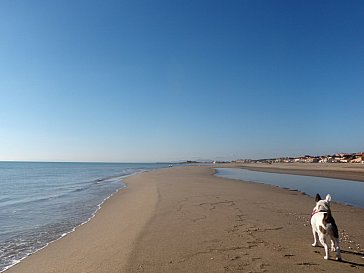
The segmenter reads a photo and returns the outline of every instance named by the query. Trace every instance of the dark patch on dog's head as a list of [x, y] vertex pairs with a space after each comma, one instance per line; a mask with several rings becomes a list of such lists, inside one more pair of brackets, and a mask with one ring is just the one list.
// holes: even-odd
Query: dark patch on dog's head
[[330, 211], [330, 206], [331, 196], [329, 195], [328, 194], [327, 199], [321, 199], [321, 196], [318, 194], [317, 194], [315, 199], [316, 201], [316, 205], [314, 209], [317, 212], [326, 212]]
[[316, 203], [317, 202], [321, 200], [321, 196], [317, 193], [315, 199]]

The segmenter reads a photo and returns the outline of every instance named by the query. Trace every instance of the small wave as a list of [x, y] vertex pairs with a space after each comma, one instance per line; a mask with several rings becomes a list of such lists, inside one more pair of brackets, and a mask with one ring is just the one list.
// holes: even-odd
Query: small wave
[[73, 232], [79, 227], [87, 223], [93, 219], [96, 215], [99, 210], [101, 209], [103, 204], [110, 198], [119, 191], [119, 190], [124, 189], [128, 186], [124, 185], [123, 185], [122, 186], [104, 199], [103, 199], [101, 203], [99, 203], [94, 211], [89, 218], [85, 221], [72, 228], [68, 231], [63, 233], [56, 239], [46, 243], [42, 246], [34, 250], [28, 252], [24, 252], [23, 254], [24, 256], [20, 258], [12, 259], [8, 262], [7, 262], [3, 268], [0, 268], [0, 273], [4, 272], [5, 271], [15, 265], [19, 263], [24, 259], [37, 252], [45, 248], [51, 244], [63, 238]]
[[[61, 212], [65, 207], [68, 213], [67, 218], [55, 218], [55, 222], [49, 226], [39, 226], [26, 231], [33, 232], [25, 236], [26, 243], [20, 243], [7, 249], [0, 247], [0, 272], [3, 272], [9, 268], [20, 262], [25, 258], [43, 249], [52, 243], [66, 236], [74, 231], [79, 227], [87, 223], [98, 214], [97, 213], [108, 199], [120, 190], [126, 188], [126, 185], [121, 181], [125, 178], [149, 170], [147, 165], [145, 169], [139, 168], [130, 168], [118, 171], [118, 173], [113, 170], [108, 174], [113, 173], [118, 175], [101, 177], [93, 180], [88, 173], [84, 176], [78, 173], [70, 179], [63, 179], [64, 183], [60, 184], [54, 179], [46, 185], [51, 187], [46, 193], [40, 196], [31, 196], [28, 192], [22, 196], [16, 195], [12, 198], [2, 199], [2, 201], [6, 201], [7, 211], [16, 210], [20, 212], [18, 216], [23, 217], [21, 214], [36, 206], [33, 205], [41, 202], [46, 202], [39, 205], [42, 208], [48, 207], [48, 202], [50, 206], [54, 203], [56, 210]], [[9, 240], [11, 235], [15, 236], [12, 240], [16, 241], [20, 237], [20, 233], [12, 231], [12, 233], [6, 235]], [[17, 256], [9, 255], [3, 251], [19, 250], [21, 247], [21, 252], [17, 251]], [[39, 195], [39, 190], [43, 189], [40, 183], [35, 185], [38, 188], [33, 188]], [[72, 211], [68, 210], [70, 202], [73, 202]], [[12, 225], [19, 219], [14, 216], [13, 220]], [[90, 201], [90, 196], [95, 201], [93, 205]], [[82, 206], [83, 210], [78, 210], [78, 204]], [[19, 231], [24, 232], [21, 225]], [[156, 168], [155, 164], [150, 169]], [[102, 196], [107, 196], [102, 201]], [[61, 200], [50, 201], [59, 198]], [[57, 229], [57, 225], [63, 227]], [[48, 216], [44, 214], [43, 219]], [[0, 211], [4, 211], [1, 206]], [[8, 213], [3, 215], [8, 217]], [[38, 225], [38, 221], [33, 223]], [[40, 208], [37, 213], [42, 211]], [[77, 207], [73, 205], [77, 203]]]

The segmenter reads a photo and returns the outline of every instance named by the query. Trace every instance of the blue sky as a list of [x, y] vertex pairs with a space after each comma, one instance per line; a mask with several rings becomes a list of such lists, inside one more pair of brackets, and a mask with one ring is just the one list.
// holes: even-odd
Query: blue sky
[[259, 158], [364, 151], [364, 115], [364, 1], [186, 1], [79, 1], [38, 1], [2, 0], [0, 7], [0, 160], [91, 161], [141, 162], [195, 159], [220, 159]]

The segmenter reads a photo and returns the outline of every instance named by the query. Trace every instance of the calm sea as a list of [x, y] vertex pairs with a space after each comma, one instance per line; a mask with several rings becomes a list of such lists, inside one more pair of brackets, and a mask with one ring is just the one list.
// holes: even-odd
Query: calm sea
[[168, 164], [135, 164], [113, 163], [50, 163], [28, 162], [0, 162], [0, 272], [4, 271], [27, 256], [46, 246], [51, 242], [60, 238], [71, 232], [78, 226], [90, 220], [95, 214], [102, 203], [114, 193], [126, 186], [122, 182], [122, 178], [139, 172], [168, 167]]

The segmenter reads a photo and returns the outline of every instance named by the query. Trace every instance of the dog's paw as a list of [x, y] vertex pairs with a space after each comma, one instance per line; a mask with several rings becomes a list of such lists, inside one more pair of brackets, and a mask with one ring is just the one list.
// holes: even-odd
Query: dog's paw
[[317, 243], [313, 243], [312, 246], [315, 247], [319, 245]]
[[330, 258], [328, 256], [324, 256], [324, 259], [327, 260]]

